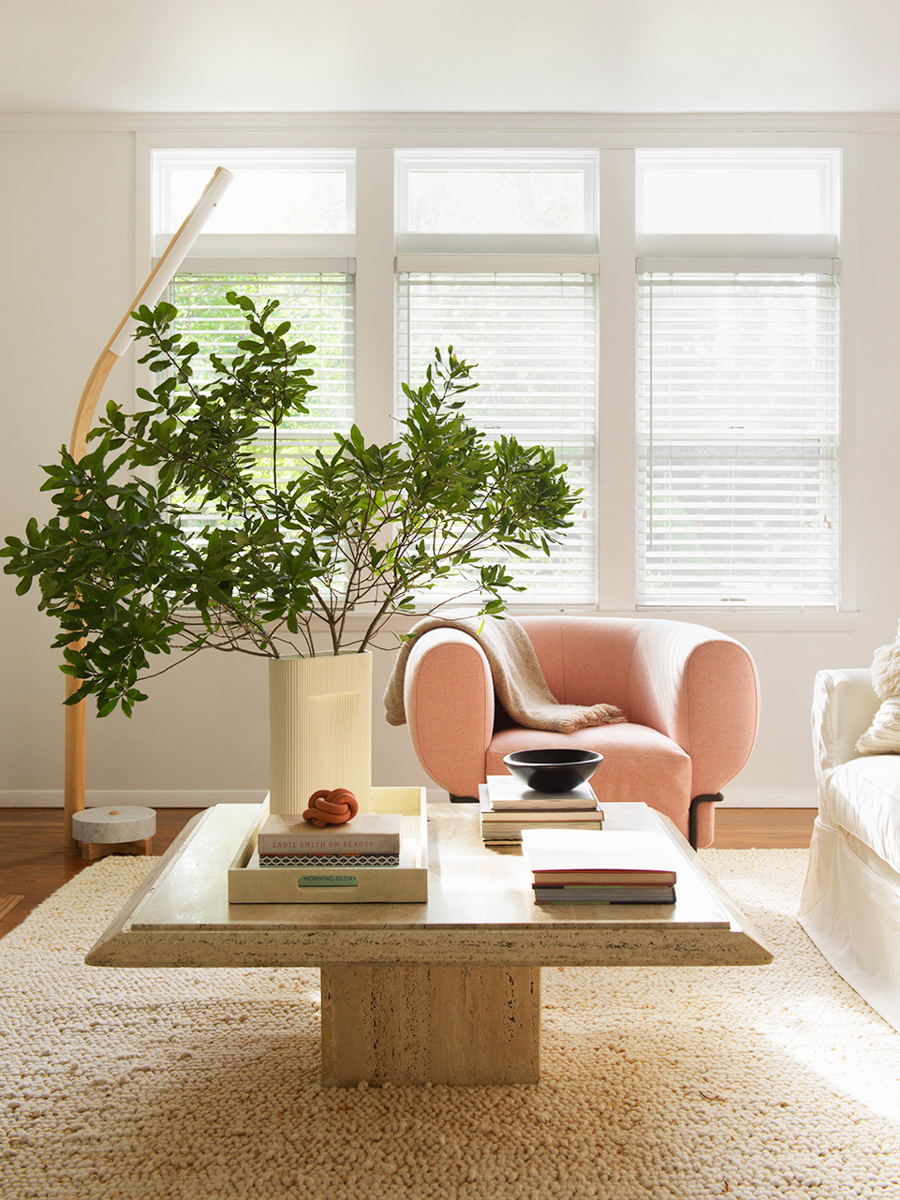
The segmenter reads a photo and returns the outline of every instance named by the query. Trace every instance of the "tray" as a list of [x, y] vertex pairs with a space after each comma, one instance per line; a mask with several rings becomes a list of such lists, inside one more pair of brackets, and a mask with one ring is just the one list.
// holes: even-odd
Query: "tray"
[[400, 863], [398, 867], [365, 867], [343, 870], [332, 868], [288, 867], [260, 868], [257, 846], [258, 833], [269, 814], [268, 796], [260, 807], [258, 818], [228, 869], [228, 895], [230, 904], [313, 903], [317, 904], [386, 902], [393, 903], [420, 903], [426, 901], [428, 892], [426, 790], [418, 787], [372, 788], [372, 813], [398, 813], [402, 815]]

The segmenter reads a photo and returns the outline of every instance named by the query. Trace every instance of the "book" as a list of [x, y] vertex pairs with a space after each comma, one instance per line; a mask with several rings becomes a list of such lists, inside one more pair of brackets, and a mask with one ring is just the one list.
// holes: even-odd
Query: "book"
[[428, 896], [428, 852], [426, 794], [424, 787], [373, 787], [371, 795], [372, 814], [401, 815], [401, 840], [398, 866], [387, 869], [359, 865], [359, 859], [346, 859], [337, 867], [322, 865], [295, 867], [284, 865], [260, 868], [258, 849], [259, 833], [269, 816], [267, 803], [261, 806], [256, 826], [249, 828], [228, 869], [228, 904], [313, 904], [424, 903]]
[[588, 782], [568, 792], [562, 793], [547, 793], [535, 791], [527, 787], [519, 780], [512, 776], [487, 776], [487, 797], [491, 811], [559, 811], [593, 809], [597, 808], [597, 798]]
[[557, 826], [602, 820], [602, 813], [595, 804], [591, 809], [543, 811], [533, 810], [504, 810], [482, 809], [481, 820], [489, 824], [516, 823], [529, 823], [535, 826]]
[[498, 812], [493, 810], [489, 799], [482, 799], [480, 803], [480, 825], [482, 840], [488, 844], [502, 843], [506, 844], [519, 843], [525, 830], [542, 829], [561, 826], [569, 830], [585, 830], [600, 831], [603, 826], [603, 814], [594, 798], [592, 808], [570, 811], [506, 810]]
[[[535, 827], [515, 825], [513, 826], [483, 826], [481, 831], [483, 843], [487, 845], [495, 844], [520, 845], [525, 832]], [[592, 823], [585, 822], [576, 827], [585, 831], [598, 831], [602, 829], [602, 822], [598, 821]]]
[[[527, 830], [519, 829], [514, 829], [510, 831], [497, 833], [492, 829], [483, 833], [482, 838], [483, 843], [487, 845], [501, 844], [506, 845], [521, 845], [522, 841], [523, 835]], [[597, 825], [592, 826], [584, 825], [585, 831], [597, 831], [600, 827]]]
[[260, 856], [293, 855], [327, 855], [400, 854], [401, 821], [400, 814], [359, 814], [344, 825], [333, 825], [320, 829], [295, 814], [273, 814], [268, 817], [258, 833], [258, 848]]
[[284, 854], [260, 855], [259, 864], [261, 868], [312, 867], [324, 868], [333, 867], [344, 869], [353, 869], [377, 867], [397, 867], [400, 863], [399, 851], [397, 854], [361, 854], [357, 853], [337, 854]]
[[680, 857], [676, 849], [663, 834], [646, 831], [572, 831], [565, 828], [523, 831], [523, 851], [536, 885], [552, 882], [559, 883], [559, 875], [576, 876], [581, 885], [595, 883], [670, 886], [675, 885]]
[[535, 877], [539, 877], [541, 885], [552, 886], [587, 886], [599, 884], [606, 886], [669, 886], [675, 882], [675, 873], [658, 872], [650, 871], [595, 871], [585, 869], [568, 871], [539, 871]]
[[657, 903], [670, 904], [675, 902], [675, 886], [612, 885], [588, 886], [583, 885], [553, 886], [536, 885], [532, 888], [535, 903]]

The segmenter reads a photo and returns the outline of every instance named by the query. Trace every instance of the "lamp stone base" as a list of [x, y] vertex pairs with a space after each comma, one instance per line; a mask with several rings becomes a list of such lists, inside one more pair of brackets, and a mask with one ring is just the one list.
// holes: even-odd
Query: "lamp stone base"
[[148, 855], [152, 853], [152, 839], [156, 830], [156, 813], [152, 809], [135, 806], [92, 807], [73, 814], [72, 819], [72, 835], [81, 846], [83, 859], [91, 861], [109, 854], [139, 854]]

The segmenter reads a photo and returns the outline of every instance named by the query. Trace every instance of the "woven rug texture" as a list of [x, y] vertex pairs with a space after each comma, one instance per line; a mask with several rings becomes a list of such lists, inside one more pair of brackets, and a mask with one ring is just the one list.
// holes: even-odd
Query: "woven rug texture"
[[829, 968], [794, 920], [807, 856], [802, 850], [711, 851], [701, 854], [707, 867], [749, 915], [778, 957], [771, 966], [746, 968], [558, 968], [544, 969], [542, 1081], [536, 1086], [323, 1089], [319, 1081], [318, 971], [307, 969], [106, 969], [85, 967], [82, 957], [151, 867], [152, 858], [107, 858], [82, 871], [0, 942], [0, 1195], [5, 1200], [194, 1200], [220, 1198], [507, 1200], [697, 1200], [725, 1196], [735, 1200], [898, 1200], [900, 1196], [900, 1037]]

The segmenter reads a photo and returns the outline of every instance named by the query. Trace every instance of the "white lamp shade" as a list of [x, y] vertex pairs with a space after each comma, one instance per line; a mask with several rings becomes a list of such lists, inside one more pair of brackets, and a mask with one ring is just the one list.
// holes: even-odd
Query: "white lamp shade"
[[[211, 215], [214, 208], [232, 181], [234, 175], [224, 168], [218, 167], [195, 205], [170, 243], [142, 291], [135, 299], [134, 306], [145, 304], [151, 308], [156, 305], [165, 289], [184, 260]], [[133, 338], [137, 324], [133, 316], [129, 314], [108, 347], [117, 356], [124, 354]]]

